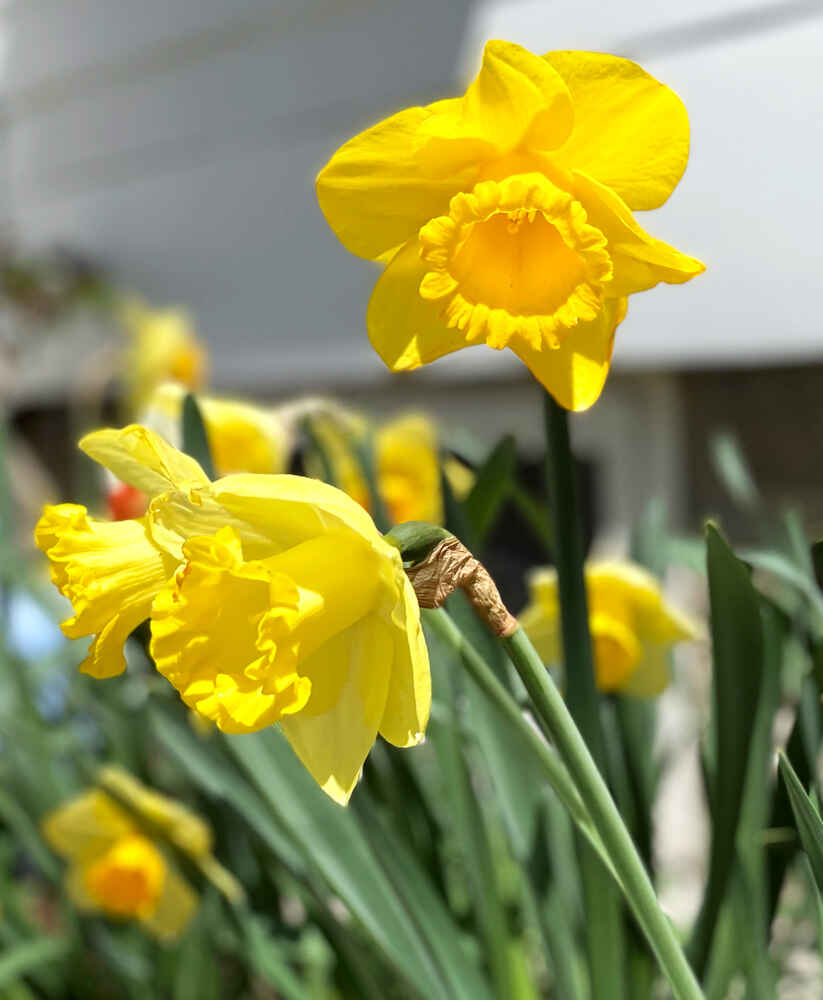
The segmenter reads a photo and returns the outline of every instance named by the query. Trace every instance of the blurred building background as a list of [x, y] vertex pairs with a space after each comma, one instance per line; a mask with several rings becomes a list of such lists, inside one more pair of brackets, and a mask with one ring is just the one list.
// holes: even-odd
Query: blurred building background
[[[502, 2], [381, 0], [7, 0], [2, 8], [4, 113], [0, 129], [0, 216], [8, 241], [31, 250], [62, 247], [104, 268], [116, 282], [156, 302], [187, 304], [212, 351], [214, 386], [274, 400], [305, 391], [332, 393], [378, 412], [425, 406], [452, 426], [463, 423], [490, 442], [505, 430], [515, 431], [527, 451], [541, 447], [540, 393], [514, 358], [478, 347], [406, 377], [390, 376], [366, 342], [363, 314], [376, 271], [341, 248], [316, 208], [313, 175], [344, 138], [398, 108], [462, 91], [488, 37], [507, 37], [537, 51], [558, 48], [602, 49], [634, 58], [682, 95], [692, 120], [692, 155], [685, 178], [668, 204], [646, 221], [652, 233], [707, 262], [708, 273], [683, 288], [663, 288], [635, 297], [617, 339], [615, 371], [598, 406], [573, 423], [589, 467], [595, 528], [602, 534], [624, 527], [653, 494], [664, 498], [675, 524], [693, 527], [704, 512], [723, 512], [723, 497], [705, 460], [707, 434], [721, 425], [737, 432], [767, 498], [801, 502], [811, 529], [823, 531], [823, 477], [815, 460], [823, 439], [823, 322], [819, 308], [823, 268], [823, 206], [819, 178], [823, 139], [823, 5], [817, 0], [696, 0], [688, 5], [630, 0], [612, 6], [591, 0], [513, 0]], [[106, 332], [76, 326], [26, 344], [20, 364], [1, 389], [18, 427], [42, 450], [67, 398], [105, 356]]]

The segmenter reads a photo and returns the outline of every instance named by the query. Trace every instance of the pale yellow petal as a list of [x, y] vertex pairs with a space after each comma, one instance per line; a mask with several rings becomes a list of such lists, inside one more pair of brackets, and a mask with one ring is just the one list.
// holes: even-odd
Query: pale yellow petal
[[654, 209], [665, 202], [685, 170], [689, 151], [689, 125], [686, 110], [678, 96], [630, 60], [606, 54], [575, 51], [555, 51], [544, 57], [563, 79], [570, 93], [574, 110], [574, 127], [568, 140], [553, 156], [560, 166], [582, 170], [614, 190], [633, 210]]
[[642, 658], [638, 667], [621, 688], [622, 693], [636, 697], [649, 698], [656, 697], [664, 691], [669, 683], [671, 671], [670, 666], [670, 652], [668, 646], [659, 644], [645, 643], [643, 647]]
[[153, 431], [135, 423], [122, 429], [104, 429], [87, 434], [79, 443], [80, 449], [112, 472], [121, 480], [152, 496], [173, 488], [182, 489], [208, 484], [208, 479], [199, 464], [192, 458], [180, 452]]
[[561, 77], [545, 60], [514, 43], [500, 40], [490, 40], [485, 47], [480, 71], [461, 100], [451, 102], [422, 126], [426, 131], [443, 139], [463, 139], [474, 138], [489, 143], [499, 156], [521, 147], [542, 150], [550, 150], [562, 145], [572, 130], [573, 110], [569, 92]]
[[391, 371], [410, 371], [468, 345], [465, 332], [455, 327], [449, 328], [442, 316], [442, 303], [421, 298], [418, 290], [423, 277], [430, 268], [420, 259], [420, 246], [416, 238], [405, 245], [392, 260], [377, 282], [369, 302], [367, 313], [367, 328], [371, 344]]
[[198, 898], [195, 892], [176, 870], [167, 866], [162, 888], [156, 907], [153, 911], [140, 917], [140, 921], [155, 937], [164, 942], [171, 942], [180, 936], [194, 915], [198, 905]]
[[417, 598], [408, 578], [403, 574], [401, 578], [402, 595], [395, 608], [392, 620], [394, 648], [389, 688], [379, 733], [389, 742], [398, 747], [407, 747], [419, 744], [424, 737], [431, 706], [431, 679], [428, 652], [421, 625]]
[[544, 347], [539, 352], [520, 338], [513, 338], [509, 345], [527, 366], [535, 377], [563, 408], [577, 412], [589, 408], [599, 397], [609, 371], [616, 327], [625, 316], [626, 299], [607, 299], [594, 321], [580, 323], [564, 333], [557, 348]]
[[383, 424], [376, 433], [374, 442], [379, 490], [394, 525], [412, 520], [438, 524], [443, 522], [443, 508], [437, 432], [432, 422], [424, 415], [411, 413]]
[[423, 223], [445, 211], [451, 196], [476, 174], [477, 166], [459, 167], [456, 172], [437, 173], [424, 162], [423, 150], [431, 138], [421, 131], [421, 126], [436, 113], [431, 108], [415, 107], [400, 112], [357, 135], [338, 149], [317, 177], [317, 194], [320, 207], [329, 225], [347, 249], [361, 257], [375, 259], [412, 238]]
[[362, 766], [375, 739], [384, 713], [392, 668], [393, 640], [390, 627], [374, 615], [357, 623], [327, 644], [330, 670], [339, 669], [339, 663], [348, 663], [348, 670], [337, 700], [325, 713], [318, 715], [299, 714], [283, 717], [281, 725], [295, 752], [324, 791], [342, 806], [346, 804], [358, 780]]
[[92, 789], [72, 799], [47, 816], [42, 823], [43, 835], [54, 850], [65, 858], [78, 862], [101, 855], [118, 840], [135, 832], [137, 827], [130, 815], [109, 796], [99, 789]]
[[316, 480], [294, 475], [260, 476], [237, 474], [216, 481], [211, 494], [223, 509], [242, 523], [251, 524], [271, 540], [275, 551], [280, 551], [329, 530], [350, 529], [370, 542], [381, 542], [382, 538], [369, 515], [357, 502], [335, 487]]
[[650, 236], [637, 224], [625, 202], [610, 189], [578, 171], [573, 171], [576, 195], [586, 210], [589, 222], [603, 232], [608, 241], [608, 250], [614, 266], [614, 275], [606, 287], [606, 294], [618, 297], [649, 289], [661, 282], [681, 284], [702, 273], [706, 267], [698, 260], [683, 254], [667, 244]]

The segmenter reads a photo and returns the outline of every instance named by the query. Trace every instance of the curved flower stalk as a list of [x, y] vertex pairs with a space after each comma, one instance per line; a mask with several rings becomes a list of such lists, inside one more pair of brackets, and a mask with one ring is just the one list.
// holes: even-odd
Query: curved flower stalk
[[463, 97], [403, 110], [345, 143], [317, 176], [319, 204], [331, 228], [351, 253], [387, 264], [372, 294], [366, 318], [372, 344], [392, 371], [411, 370], [470, 344], [512, 349], [563, 407], [581, 411], [597, 400], [609, 368], [615, 328], [625, 316], [628, 296], [663, 282], [682, 283], [705, 270], [702, 264], [649, 235], [636, 223], [632, 211], [657, 208], [667, 199], [685, 170], [690, 135], [685, 107], [674, 93], [627, 59], [594, 53], [563, 51], [537, 56], [512, 43], [491, 40], [486, 46], [480, 72]]
[[378, 732], [394, 746], [413, 746], [422, 740], [430, 709], [430, 674], [417, 603], [397, 550], [384, 540], [365, 511], [338, 489], [300, 476], [237, 474], [210, 482], [198, 464], [143, 426], [133, 425], [122, 430], [100, 430], [84, 437], [79, 447], [121, 479], [151, 496], [146, 517], [113, 523], [93, 519], [81, 505], [47, 507], [36, 528], [35, 541], [50, 559], [52, 580], [71, 601], [75, 614], [61, 626], [68, 637], [95, 636], [81, 670], [101, 679], [124, 670], [123, 643], [135, 626], [147, 618], [151, 621], [151, 652], [159, 671], [175, 686], [186, 704], [230, 733], [249, 733], [278, 722], [306, 767], [329, 795], [345, 804]]
[[120, 317], [129, 339], [124, 361], [125, 375], [132, 411], [138, 414], [146, 404], [155, 388], [162, 383], [171, 380], [189, 389], [197, 389], [208, 381], [209, 353], [197, 336], [189, 315], [182, 308], [153, 309], [138, 299], [131, 298], [124, 301], [120, 308]]
[[[627, 562], [604, 562], [589, 564], [585, 570], [585, 577], [597, 688], [604, 692], [616, 691], [640, 697], [654, 697], [665, 689], [669, 681], [669, 650], [675, 642], [700, 638], [700, 629], [684, 615], [666, 602], [656, 578], [640, 566]], [[529, 578], [530, 602], [519, 617], [520, 622], [545, 664], [556, 664], [562, 660], [561, 629], [557, 575], [554, 569], [538, 569]]]
[[212, 855], [212, 832], [203, 820], [173, 800], [143, 786], [136, 778], [116, 767], [103, 768], [99, 779], [102, 787], [84, 792], [45, 817], [42, 832], [53, 849], [69, 862], [66, 880], [68, 895], [80, 909], [101, 912], [115, 918], [136, 919], [160, 940], [173, 940], [182, 933], [195, 912], [198, 902], [196, 893], [176, 868], [167, 847], [173, 846], [202, 870], [233, 902], [243, 898], [243, 891], [232, 875], [221, 866]]

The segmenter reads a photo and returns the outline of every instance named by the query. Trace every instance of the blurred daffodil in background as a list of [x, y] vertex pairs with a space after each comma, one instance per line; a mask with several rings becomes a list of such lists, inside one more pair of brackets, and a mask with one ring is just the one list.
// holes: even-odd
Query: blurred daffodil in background
[[[685, 615], [668, 604], [655, 577], [643, 568], [632, 563], [615, 561], [590, 563], [586, 568], [585, 577], [597, 687], [604, 692], [618, 692], [643, 697], [652, 697], [663, 691], [670, 681], [669, 654], [672, 644], [701, 637], [700, 628]], [[561, 629], [556, 572], [552, 569], [541, 569], [532, 573], [529, 580], [530, 601], [518, 619], [547, 666], [561, 662]]]
[[[381, 501], [392, 524], [414, 521], [442, 524], [444, 519], [441, 469], [454, 493], [461, 499], [470, 491], [474, 478], [470, 468], [452, 456], [441, 457], [438, 429], [435, 422], [422, 413], [407, 413], [385, 421], [370, 429], [367, 421], [352, 412], [337, 410], [319, 413], [312, 418], [312, 430], [328, 464], [331, 477], [346, 493], [371, 512], [372, 504], [369, 486], [361, 458], [362, 448], [372, 447], [376, 485]], [[322, 477], [322, 471], [310, 455], [309, 470], [312, 475]]]
[[173, 381], [189, 389], [197, 389], [207, 382], [209, 365], [208, 352], [198, 337], [188, 313], [180, 307], [156, 309], [135, 298], [126, 298], [120, 306], [119, 315], [129, 340], [124, 359], [124, 375], [132, 413], [139, 413], [147, 403], [155, 389], [164, 382]]
[[628, 296], [662, 282], [683, 283], [703, 271], [705, 266], [644, 232], [631, 213], [661, 206], [679, 181], [688, 160], [689, 129], [686, 111], [677, 95], [628, 59], [596, 53], [558, 50], [539, 57], [512, 43], [490, 40], [485, 49], [480, 72], [463, 97], [403, 110], [348, 141], [335, 153], [316, 179], [319, 204], [331, 228], [351, 253], [387, 264], [368, 305], [367, 324], [371, 343], [392, 371], [408, 371], [471, 344], [512, 349], [560, 404], [570, 410], [586, 409], [599, 397], [609, 368], [615, 329], [625, 315]]
[[197, 462], [148, 429], [135, 424], [122, 430], [101, 430], [85, 436], [79, 447], [125, 482], [151, 497], [146, 517], [116, 522], [96, 520], [81, 505], [65, 504], [45, 508], [34, 537], [51, 562], [52, 580], [73, 605], [74, 616], [62, 624], [70, 637], [95, 636], [80, 670], [99, 678], [114, 676], [124, 670], [123, 642], [140, 622], [151, 619], [151, 652], [158, 669], [178, 690], [186, 704], [231, 733], [247, 733], [280, 722], [295, 751], [325, 792], [345, 804], [378, 732], [394, 746], [411, 746], [422, 740], [431, 706], [429, 665], [416, 599], [396, 549], [384, 541], [368, 514], [342, 491], [308, 477], [236, 474], [210, 482]]
[[178, 937], [192, 918], [197, 906], [197, 894], [176, 868], [173, 849], [183, 853], [236, 902], [244, 896], [241, 887], [211, 854], [212, 836], [208, 824], [180, 804], [142, 785], [136, 778], [119, 768], [110, 766], [100, 771], [99, 786], [85, 791], [47, 816], [43, 823], [43, 833], [51, 847], [69, 862], [65, 883], [71, 900], [82, 910], [99, 911], [111, 917], [137, 920], [158, 938], [167, 941]]

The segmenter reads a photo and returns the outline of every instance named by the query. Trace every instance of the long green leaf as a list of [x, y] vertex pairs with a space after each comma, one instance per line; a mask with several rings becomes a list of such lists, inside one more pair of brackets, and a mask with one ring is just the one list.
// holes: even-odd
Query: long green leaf
[[708, 882], [690, 945], [690, 957], [700, 977], [706, 971], [715, 927], [724, 899], [735, 856], [735, 843], [741, 811], [749, 752], [759, 696], [763, 659], [763, 643], [758, 598], [745, 565], [737, 558], [714, 526], [710, 523], [707, 527], [707, 565], [709, 582], [713, 660], [713, 708], [711, 753], [713, 760], [712, 795], [712, 832]]
[[[359, 830], [354, 814], [335, 805], [316, 785], [278, 730], [270, 730], [246, 736], [224, 738], [224, 742], [292, 839], [346, 905], [392, 963], [425, 998], [479, 998], [487, 995], [476, 968], [464, 953], [458, 928], [449, 920], [433, 892], [405, 893], [394, 883]], [[434, 919], [440, 923], [440, 934], [428, 940], [420, 928]], [[427, 877], [421, 868], [414, 875], [421, 886]]]
[[63, 960], [69, 953], [69, 942], [65, 938], [45, 936], [14, 945], [6, 949], [0, 958], [0, 988], [5, 988], [21, 977], [38, 970], [44, 964]]
[[198, 461], [206, 474], [211, 479], [215, 479], [215, 470], [210, 446], [206, 429], [195, 394], [189, 393], [184, 398], [182, 412], [182, 436], [184, 452]]
[[510, 435], [506, 435], [498, 442], [477, 472], [475, 481], [471, 491], [464, 501], [464, 511], [470, 523], [476, 544], [482, 548], [510, 492], [516, 471], [517, 457], [515, 439]]
[[823, 822], [817, 810], [809, 797], [785, 754], [781, 752], [779, 756], [779, 770], [786, 788], [803, 850], [808, 856], [815, 882], [819, 891], [823, 894]]

